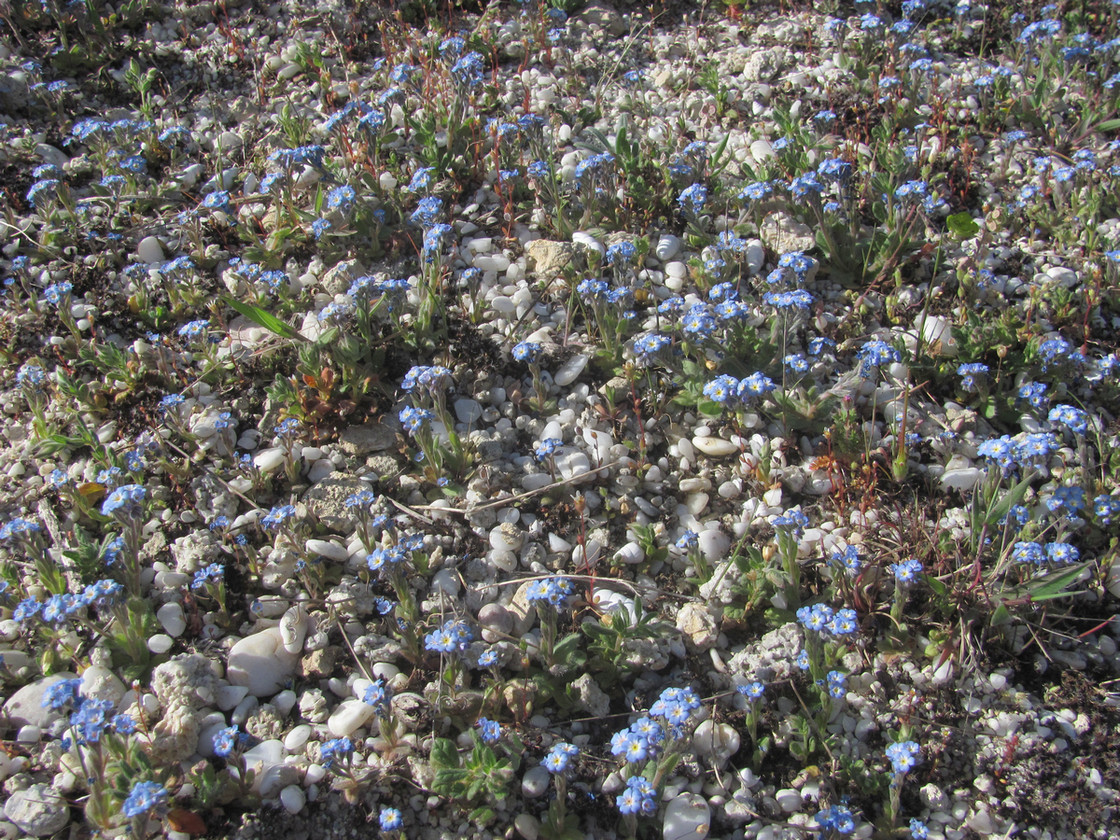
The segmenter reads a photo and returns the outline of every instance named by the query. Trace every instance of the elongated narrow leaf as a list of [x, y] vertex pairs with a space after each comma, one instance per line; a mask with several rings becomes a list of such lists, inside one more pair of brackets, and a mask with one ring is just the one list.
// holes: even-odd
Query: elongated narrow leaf
[[260, 307], [237, 300], [231, 297], [227, 296], [224, 301], [234, 310], [255, 323], [281, 337], [292, 339], [301, 337], [298, 331], [293, 327]]
[[1074, 584], [1085, 571], [1087, 563], [1081, 563], [1059, 573], [1042, 578], [1027, 587], [1027, 593], [1032, 601], [1036, 602], [1055, 599], [1061, 597], [1066, 597], [1075, 593], [1066, 591], [1066, 588]]

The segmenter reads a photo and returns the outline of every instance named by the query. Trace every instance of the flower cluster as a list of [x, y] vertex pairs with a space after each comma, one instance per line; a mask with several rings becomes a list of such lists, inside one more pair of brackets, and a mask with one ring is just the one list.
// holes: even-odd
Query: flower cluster
[[526, 598], [531, 603], [546, 603], [558, 611], [567, 607], [569, 602], [576, 594], [576, 588], [570, 579], [562, 577], [554, 577], [534, 581], [527, 587]]
[[822, 603], [818, 603], [811, 606], [804, 606], [798, 609], [797, 614], [798, 621], [808, 630], [820, 633], [826, 633], [836, 636], [850, 635], [856, 632], [858, 628], [858, 616], [854, 610], [846, 608], [835, 611], [830, 607]]
[[432, 652], [449, 653], [463, 652], [474, 638], [473, 632], [465, 622], [453, 619], [447, 621], [438, 629], [425, 636], [425, 649]]
[[907, 772], [917, 765], [920, 759], [920, 747], [915, 741], [902, 741], [890, 744], [886, 749], [886, 756], [890, 760], [893, 772], [897, 774]]

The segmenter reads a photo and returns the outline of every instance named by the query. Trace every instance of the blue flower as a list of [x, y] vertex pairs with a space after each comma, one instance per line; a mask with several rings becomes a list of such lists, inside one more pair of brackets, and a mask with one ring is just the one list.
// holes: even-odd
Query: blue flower
[[729, 375], [723, 374], [703, 386], [703, 394], [709, 399], [721, 405], [726, 405], [737, 398], [737, 392], [740, 381]]
[[579, 754], [579, 748], [572, 744], [564, 742], [560, 742], [552, 746], [542, 763], [550, 773], [556, 774], [564, 772], [568, 767], [572, 758]]
[[328, 767], [337, 758], [348, 756], [354, 751], [354, 746], [350, 738], [346, 737], [342, 737], [331, 740], [325, 742], [320, 745], [320, 758]]
[[221, 758], [227, 758], [240, 745], [245, 743], [248, 739], [248, 733], [241, 733], [236, 725], [219, 730], [213, 737], [212, 742], [214, 754]]
[[422, 198], [417, 207], [410, 216], [410, 220], [414, 223], [423, 227], [427, 227], [433, 225], [443, 208], [443, 203], [441, 199], [433, 196]]
[[737, 692], [746, 697], [752, 702], [761, 699], [765, 691], [765, 685], [757, 680], [737, 687]]
[[671, 339], [665, 336], [656, 333], [652, 333], [634, 340], [633, 346], [634, 351], [640, 363], [646, 365], [651, 364], [659, 352], [671, 344]]
[[484, 652], [479, 656], [478, 661], [479, 666], [485, 668], [489, 668], [498, 664], [498, 652], [492, 649]]
[[403, 820], [401, 812], [397, 809], [389, 807], [384, 807], [380, 810], [379, 817], [379, 825], [381, 830], [387, 832], [400, 830], [403, 826]]
[[606, 263], [613, 266], [630, 264], [638, 253], [636, 247], [632, 242], [626, 241], [622, 241], [608, 247], [606, 253]]
[[499, 723], [484, 717], [478, 718], [477, 725], [481, 739], [488, 744], [495, 744], [501, 737], [502, 731]]
[[81, 678], [65, 679], [54, 683], [47, 687], [42, 696], [41, 707], [56, 710], [61, 710], [69, 706], [77, 705], [79, 701], [81, 682]]
[[555, 438], [549, 438], [542, 441], [534, 450], [534, 456], [539, 461], [543, 461], [553, 456], [559, 447], [563, 446], [563, 440]]
[[896, 564], [891, 564], [889, 568], [898, 583], [903, 584], [909, 584], [914, 582], [923, 568], [921, 561], [915, 558], [911, 558]]
[[[828, 808], [817, 813], [815, 818], [819, 826], [826, 831], [832, 831], [840, 835], [848, 835], [855, 832], [855, 820], [852, 812], [846, 805], [833, 805]], [[827, 833], [821, 835], [828, 837]]]
[[455, 653], [464, 650], [473, 639], [473, 633], [467, 625], [461, 620], [448, 620], [438, 629], [425, 636], [425, 649], [432, 652], [449, 653]]
[[512, 355], [515, 360], [523, 363], [530, 364], [537, 361], [542, 351], [542, 345], [538, 343], [525, 341], [515, 345], [512, 351]]
[[363, 694], [362, 699], [364, 704], [374, 707], [378, 717], [389, 712], [392, 693], [382, 678], [378, 678], [372, 685], [368, 686]]
[[708, 197], [708, 191], [706, 187], [701, 184], [693, 184], [682, 191], [678, 197], [678, 202], [684, 209], [689, 210], [693, 215], [698, 215], [703, 209]]
[[886, 756], [891, 761], [893, 773], [906, 773], [915, 766], [920, 759], [920, 746], [914, 741], [894, 742], [886, 748]]
[[163, 786], [153, 781], [140, 781], [135, 784], [122, 806], [121, 810], [126, 817], [133, 818], [142, 816], [154, 810], [163, 808], [168, 799], [168, 792]]
[[142, 503], [147, 495], [147, 490], [141, 485], [131, 484], [121, 486], [112, 492], [104, 501], [101, 508], [101, 513], [106, 516], [129, 517], [140, 514], [142, 510]]
[[1051, 409], [1048, 415], [1048, 421], [1056, 425], [1063, 425], [1077, 434], [1085, 434], [1088, 429], [1088, 416], [1086, 412], [1074, 406], [1066, 404], [1060, 404]]
[[1045, 548], [1047, 559], [1053, 563], [1067, 564], [1076, 562], [1080, 556], [1078, 549], [1070, 544], [1062, 542], [1050, 542]]
[[864, 344], [856, 354], [857, 359], [861, 361], [860, 374], [865, 377], [870, 376], [875, 368], [884, 364], [901, 362], [901, 355], [898, 350], [885, 342], [880, 340], [872, 340]]

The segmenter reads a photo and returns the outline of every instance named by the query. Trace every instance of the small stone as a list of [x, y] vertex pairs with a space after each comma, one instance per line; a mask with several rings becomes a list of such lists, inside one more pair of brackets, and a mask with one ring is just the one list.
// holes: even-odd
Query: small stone
[[137, 254], [140, 260], [150, 265], [159, 264], [165, 262], [165, 256], [162, 244], [158, 238], [154, 236], [148, 236], [141, 240], [137, 247]]
[[710, 718], [701, 722], [697, 727], [693, 735], [693, 747], [697, 754], [710, 760], [717, 766], [722, 766], [739, 750], [741, 743], [740, 735], [731, 724], [723, 723], [717, 723]]
[[680, 250], [681, 244], [681, 240], [676, 236], [669, 234], [664, 234], [659, 238], [655, 250], [656, 257], [663, 262], [667, 262], [677, 255]]
[[246, 686], [253, 697], [269, 697], [280, 691], [293, 675], [299, 658], [285, 650], [279, 627], [273, 627], [239, 640], [230, 650], [227, 663], [227, 677], [232, 684]]
[[286, 611], [279, 624], [281, 642], [285, 651], [290, 654], [297, 655], [302, 651], [308, 625], [308, 614], [302, 605], [296, 605]]
[[16, 742], [23, 744], [33, 744], [38, 742], [42, 735], [42, 730], [37, 726], [28, 724], [20, 728], [16, 735]]
[[940, 482], [945, 488], [961, 491], [971, 490], [981, 479], [985, 475], [984, 471], [976, 467], [968, 467], [959, 469], [948, 469], [940, 476]]
[[292, 729], [283, 739], [284, 749], [292, 754], [302, 749], [309, 739], [313, 731], [311, 726], [307, 724], [301, 724]]
[[610, 698], [599, 686], [592, 675], [584, 674], [571, 685], [576, 694], [578, 707], [595, 717], [604, 717], [609, 713], [610, 705]]
[[547, 280], [551, 280], [560, 275], [570, 264], [574, 255], [574, 248], [570, 243], [539, 239], [528, 243], [525, 247], [529, 270], [534, 271], [541, 277]]
[[579, 377], [589, 360], [589, 355], [580, 353], [574, 355], [563, 364], [554, 374], [553, 378], [555, 383], [561, 387], [566, 387], [572, 384]]
[[802, 798], [799, 792], [793, 789], [783, 789], [777, 791], [774, 796], [779, 805], [785, 813], [794, 813], [800, 810], [802, 806]]
[[540, 828], [540, 825], [536, 818], [529, 814], [522, 813], [517, 815], [514, 820], [514, 827], [524, 840], [538, 840]]
[[362, 425], [349, 427], [341, 433], [339, 443], [342, 449], [346, 454], [358, 457], [366, 455], [372, 452], [379, 452], [393, 449], [397, 442], [397, 431], [385, 423], [375, 422], [370, 422]]
[[158, 620], [169, 636], [176, 638], [182, 635], [186, 628], [186, 622], [182, 607], [178, 602], [170, 602], [160, 607], [156, 614]]
[[528, 798], [535, 798], [541, 796], [546, 792], [549, 786], [551, 774], [543, 765], [538, 764], [527, 771], [523, 777], [521, 786], [522, 794]]
[[708, 804], [702, 796], [692, 793], [682, 793], [667, 804], [663, 824], [663, 840], [705, 840], [710, 830], [711, 813]]
[[279, 797], [281, 804], [286, 811], [291, 814], [298, 814], [303, 808], [306, 803], [306, 795], [299, 785], [293, 784], [282, 789]]
[[778, 254], [799, 251], [807, 252], [813, 249], [816, 243], [812, 229], [786, 212], [775, 212], [764, 218], [760, 228], [760, 236], [763, 242]]
[[731, 538], [718, 528], [708, 528], [700, 532], [697, 540], [699, 549], [703, 557], [710, 562], [718, 562], [723, 560], [726, 556], [731, 544]]
[[678, 612], [676, 619], [676, 626], [683, 636], [686, 643], [695, 650], [702, 651], [711, 648], [714, 644], [719, 634], [715, 620], [704, 605], [687, 603]]
[[264, 473], [269, 473], [278, 469], [285, 463], [286, 451], [280, 447], [273, 447], [261, 451], [254, 457], [253, 462], [255, 467]]
[[346, 700], [333, 712], [328, 720], [327, 726], [332, 735], [336, 737], [347, 737], [370, 721], [376, 712], [376, 708], [358, 699], [351, 698]]
[[477, 400], [466, 398], [455, 399], [453, 405], [457, 420], [469, 426], [476, 425], [482, 416], [483, 410], [481, 405]]
[[692, 439], [692, 445], [701, 452], [712, 457], [725, 457], [739, 452], [740, 449], [738, 445], [728, 440], [717, 437], [701, 437], [697, 436]]
[[923, 345], [931, 354], [952, 357], [957, 354], [957, 343], [952, 334], [952, 325], [948, 319], [937, 315], [926, 315], [923, 321], [919, 316]]
[[147, 644], [149, 651], [157, 655], [161, 655], [170, 651], [174, 644], [174, 639], [170, 636], [166, 634], [155, 634], [148, 639]]
[[339, 562], [347, 562], [349, 559], [349, 553], [345, 546], [330, 540], [310, 539], [306, 541], [305, 546], [308, 552], [325, 558]]
[[3, 812], [5, 817], [27, 835], [37, 837], [52, 835], [65, 828], [71, 818], [68, 804], [62, 796], [47, 784], [35, 783], [24, 789], [12, 792], [4, 806]]

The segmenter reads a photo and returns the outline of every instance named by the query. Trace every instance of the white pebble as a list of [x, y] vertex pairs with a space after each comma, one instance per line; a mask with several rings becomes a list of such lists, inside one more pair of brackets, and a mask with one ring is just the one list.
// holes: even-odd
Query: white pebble
[[172, 648], [174, 641], [172, 637], [166, 634], [155, 634], [148, 640], [147, 645], [150, 651], [155, 654], [160, 655], [166, 653]]
[[285, 810], [291, 814], [298, 814], [303, 808], [306, 803], [306, 795], [299, 785], [292, 784], [282, 789], [280, 793], [280, 801]]

